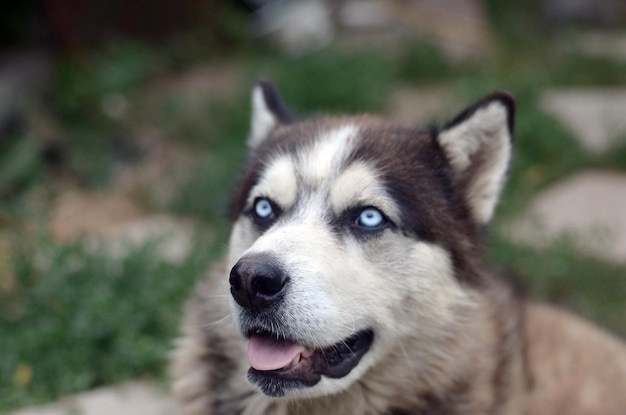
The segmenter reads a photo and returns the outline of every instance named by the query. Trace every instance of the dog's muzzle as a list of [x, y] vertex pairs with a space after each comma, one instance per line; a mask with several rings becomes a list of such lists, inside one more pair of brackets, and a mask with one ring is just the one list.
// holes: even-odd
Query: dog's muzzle
[[267, 254], [257, 254], [243, 257], [232, 268], [229, 279], [232, 297], [240, 308], [238, 323], [242, 333], [248, 340], [248, 359], [251, 365], [247, 378], [269, 396], [283, 396], [289, 390], [310, 387], [318, 383], [322, 376], [333, 378], [342, 378], [352, 371], [368, 351], [374, 340], [373, 329], [367, 328], [354, 332], [348, 337], [322, 348], [314, 348], [295, 339], [299, 336], [289, 328], [294, 321], [284, 321], [306, 317], [287, 313], [287, 318], [281, 309], [284, 298], [288, 295], [290, 280], [286, 271], [277, 259]]

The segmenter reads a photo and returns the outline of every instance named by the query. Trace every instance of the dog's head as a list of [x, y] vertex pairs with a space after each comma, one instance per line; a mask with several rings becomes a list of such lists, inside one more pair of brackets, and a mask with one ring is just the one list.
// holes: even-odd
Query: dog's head
[[233, 226], [229, 251], [231, 310], [237, 330], [248, 340], [249, 381], [270, 396], [318, 396], [344, 390], [408, 341], [427, 357], [472, 306], [472, 288], [480, 285], [478, 236], [492, 216], [508, 167], [511, 153], [514, 103], [509, 93], [495, 93], [474, 104], [442, 128], [417, 129], [401, 127], [370, 116], [318, 118], [295, 122], [283, 105], [272, 83], [261, 81], [253, 90], [252, 130], [248, 142], [249, 160], [231, 204]]

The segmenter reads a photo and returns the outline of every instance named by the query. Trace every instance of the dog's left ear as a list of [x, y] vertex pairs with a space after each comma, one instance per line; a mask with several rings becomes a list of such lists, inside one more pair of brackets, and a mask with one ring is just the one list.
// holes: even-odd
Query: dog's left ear
[[439, 132], [438, 141], [446, 156], [453, 171], [453, 179], [456, 185], [465, 192], [465, 197], [475, 221], [482, 225], [487, 224], [491, 219], [506, 177], [511, 158], [513, 138], [515, 101], [509, 92], [496, 92], [484, 98], [464, 111], [451, 121]]
[[286, 123], [292, 120], [291, 115], [284, 105], [276, 87], [271, 81], [265, 80], [258, 80], [255, 85], [252, 92], [252, 110], [251, 131], [247, 142], [249, 149], [254, 149], [260, 145], [269, 135], [274, 128], [281, 123]]

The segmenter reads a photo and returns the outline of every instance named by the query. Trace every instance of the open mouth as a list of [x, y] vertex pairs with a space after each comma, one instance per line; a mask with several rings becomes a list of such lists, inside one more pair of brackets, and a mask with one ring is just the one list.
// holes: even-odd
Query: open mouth
[[346, 376], [360, 361], [370, 348], [373, 342], [374, 334], [370, 328], [358, 332], [350, 337], [331, 346], [321, 349], [312, 349], [296, 342], [284, 339], [280, 339], [274, 334], [262, 331], [250, 334], [248, 349], [248, 357], [251, 367], [248, 372], [248, 378], [251, 382], [260, 387], [266, 395], [278, 397], [284, 395], [286, 391], [293, 389], [313, 386], [320, 381], [322, 375], [332, 378], [340, 378]]

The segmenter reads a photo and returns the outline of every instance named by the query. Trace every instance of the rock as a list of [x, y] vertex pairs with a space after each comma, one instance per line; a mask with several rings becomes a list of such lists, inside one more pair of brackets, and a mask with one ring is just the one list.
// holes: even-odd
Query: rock
[[64, 399], [58, 403], [43, 406], [21, 409], [8, 415], [132, 415], [179, 415], [180, 412], [171, 398], [153, 385], [138, 382], [134, 382], [117, 386], [107, 387], [81, 393]]
[[538, 194], [531, 202], [529, 210], [505, 230], [514, 240], [541, 247], [562, 236], [569, 237], [574, 245], [585, 252], [606, 259], [621, 263], [626, 263], [626, 175], [608, 171], [584, 171], [559, 182]]
[[626, 139], [626, 118], [623, 113], [626, 106], [626, 89], [613, 88], [609, 89], [599, 88], [588, 88], [586, 89], [567, 89], [546, 91], [541, 100], [541, 105], [544, 110], [555, 117], [574, 133], [581, 143], [589, 152], [600, 153], [610, 148], [618, 139]]
[[307, 52], [320, 49], [328, 45], [334, 39], [335, 30], [330, 7], [326, 2], [318, 0], [273, 0], [265, 2], [260, 8], [255, 11], [256, 30], [259, 35], [271, 37], [285, 51], [296, 55]]
[[[402, 86], [393, 89], [387, 108], [390, 117], [400, 122], [411, 125], [415, 125], [427, 123], [431, 121], [441, 121], [446, 120], [446, 116], [453, 116], [457, 108], [457, 104], [452, 93], [442, 88], [433, 87], [417, 88], [409, 86]], [[435, 119], [435, 117], [444, 117], [440, 119]]]
[[388, 26], [393, 23], [390, 9], [387, 3], [379, 0], [346, 0], [339, 6], [338, 15], [338, 20], [342, 26], [349, 29], [364, 30], [380, 29]]
[[123, 258], [130, 248], [143, 246], [154, 243], [160, 259], [175, 263], [179, 263], [185, 260], [193, 247], [193, 242], [197, 229], [191, 221], [186, 221], [166, 215], [153, 215], [108, 229], [104, 238], [88, 238], [87, 242], [93, 249], [106, 254], [114, 258]]
[[103, 235], [113, 227], [125, 225], [146, 216], [143, 210], [126, 198], [120, 195], [112, 193], [82, 192], [76, 190], [66, 192], [59, 196], [52, 213], [49, 228], [53, 237], [60, 240], [69, 240], [88, 235]]
[[412, 1], [395, 1], [389, 3], [394, 5], [393, 10], [393, 16], [397, 23], [406, 27], [414, 32], [432, 40], [439, 45], [444, 55], [451, 61], [458, 61], [481, 56], [491, 43], [490, 26], [481, 2], [474, 0], [414, 0]]
[[191, 250], [198, 227], [190, 221], [163, 214], [148, 214], [121, 194], [70, 191], [60, 197], [53, 212], [50, 224], [50, 230], [53, 237], [60, 240], [70, 241], [82, 238], [89, 248], [115, 258], [122, 258], [131, 249], [154, 243], [160, 258], [173, 262], [183, 261]]
[[142, 93], [143, 97], [138, 100], [140, 105], [156, 116], [162, 115], [163, 108], [169, 104], [175, 106], [179, 116], [204, 119], [210, 103], [230, 100], [237, 96], [241, 87], [241, 69], [235, 65], [217, 64], [209, 62], [200, 62], [174, 75], [159, 79], [151, 83]]

